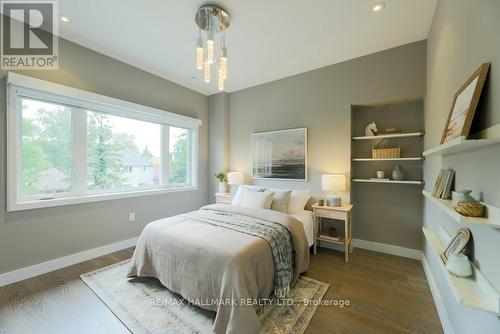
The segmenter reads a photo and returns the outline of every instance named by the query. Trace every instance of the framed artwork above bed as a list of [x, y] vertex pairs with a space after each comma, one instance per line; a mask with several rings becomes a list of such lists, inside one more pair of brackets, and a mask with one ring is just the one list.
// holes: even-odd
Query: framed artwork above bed
[[290, 180], [294, 180], [307, 181], [307, 128], [292, 129], [257, 133], [251, 134], [251, 149], [252, 159], [251, 174], [252, 178], [261, 179]]

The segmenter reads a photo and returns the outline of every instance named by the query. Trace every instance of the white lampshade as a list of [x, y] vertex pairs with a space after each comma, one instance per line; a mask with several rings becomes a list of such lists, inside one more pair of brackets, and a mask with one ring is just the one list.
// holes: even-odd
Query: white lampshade
[[244, 181], [244, 174], [241, 172], [228, 172], [227, 174], [228, 184], [231, 185], [242, 185]]
[[346, 179], [345, 175], [341, 174], [325, 174], [327, 175], [322, 175], [322, 189], [323, 191], [336, 192], [341, 192], [346, 191]]

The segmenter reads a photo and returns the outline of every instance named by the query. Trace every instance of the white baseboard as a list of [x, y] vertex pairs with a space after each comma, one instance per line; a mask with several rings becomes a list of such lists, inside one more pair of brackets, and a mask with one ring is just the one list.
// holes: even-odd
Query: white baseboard
[[[422, 251], [398, 246], [380, 243], [358, 239], [352, 239], [352, 245], [353, 247], [394, 255], [414, 259], [421, 260], [423, 255]], [[334, 244], [323, 242], [325, 243], [321, 243], [321, 247], [334, 250], [343, 252], [345, 248], [341, 245]]]
[[436, 306], [443, 330], [445, 334], [454, 334], [454, 331], [448, 316], [445, 305], [442, 299], [435, 281], [426, 258], [425, 256], [422, 256], [422, 262], [424, 269], [434, 302]]
[[0, 287], [27, 279], [33, 277], [56, 270], [82, 262], [101, 256], [108, 254], [127, 248], [131, 247], [136, 245], [138, 237], [133, 238], [91, 249], [63, 257], [51, 260], [41, 263], [0, 274]]
[[423, 254], [421, 250], [412, 249], [399, 246], [392, 245], [380, 243], [358, 239], [353, 239], [352, 243], [354, 247], [365, 249], [378, 252], [404, 257], [413, 259], [422, 260]]

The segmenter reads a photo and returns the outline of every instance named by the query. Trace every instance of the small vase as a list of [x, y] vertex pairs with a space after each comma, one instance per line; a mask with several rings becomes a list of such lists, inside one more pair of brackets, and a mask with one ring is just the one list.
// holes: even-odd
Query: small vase
[[227, 183], [225, 182], [220, 182], [219, 185], [219, 192], [222, 193], [227, 193]]
[[469, 194], [473, 191], [469, 190], [458, 190], [452, 192], [452, 206], [455, 207], [461, 202], [479, 202], [474, 198]]
[[392, 172], [392, 178], [399, 181], [404, 180], [405, 176], [405, 174], [401, 166], [398, 165], [397, 164]]

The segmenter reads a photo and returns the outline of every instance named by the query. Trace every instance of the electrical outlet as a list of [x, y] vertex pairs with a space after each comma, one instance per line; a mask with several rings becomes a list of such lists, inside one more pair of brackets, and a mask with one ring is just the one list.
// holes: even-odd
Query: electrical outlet
[[135, 221], [135, 212], [129, 212], [129, 221], [131, 222]]

